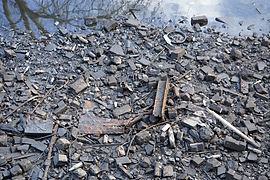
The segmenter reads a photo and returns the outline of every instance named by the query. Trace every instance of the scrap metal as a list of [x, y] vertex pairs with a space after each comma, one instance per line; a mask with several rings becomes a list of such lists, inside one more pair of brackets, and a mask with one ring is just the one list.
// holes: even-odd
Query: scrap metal
[[161, 117], [164, 121], [165, 117], [165, 108], [167, 99], [167, 95], [169, 90], [169, 80], [166, 76], [166, 78], [159, 81], [158, 84], [156, 96], [155, 101], [154, 107], [153, 114], [155, 117]]

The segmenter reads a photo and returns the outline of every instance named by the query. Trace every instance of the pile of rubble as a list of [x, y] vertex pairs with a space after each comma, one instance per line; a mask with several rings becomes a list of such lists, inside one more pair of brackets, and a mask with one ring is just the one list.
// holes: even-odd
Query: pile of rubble
[[270, 114], [269, 96], [270, 92], [270, 45], [269, 35], [259, 36], [255, 33], [251, 36], [244, 38], [232, 37], [225, 33], [216, 32], [212, 27], [201, 28], [208, 23], [206, 16], [192, 18], [192, 26], [178, 24], [161, 28], [143, 24], [135, 19], [125, 19], [109, 20], [102, 30], [89, 33], [71, 33], [59, 25], [59, 32], [42, 36], [37, 40], [32, 39], [28, 31], [12, 30], [0, 36], [1, 49], [0, 76], [0, 179], [136, 179], [164, 178], [169, 179], [269, 179], [270, 138], [269, 134]]

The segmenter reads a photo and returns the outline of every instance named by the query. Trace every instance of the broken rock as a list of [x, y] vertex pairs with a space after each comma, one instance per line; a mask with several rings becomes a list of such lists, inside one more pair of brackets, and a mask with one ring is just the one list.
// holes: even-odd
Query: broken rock
[[206, 16], [195, 16], [197, 17], [192, 17], [191, 20], [191, 25], [199, 24], [200, 26], [204, 26], [208, 24], [208, 20]]
[[84, 77], [81, 77], [79, 78], [74, 82], [70, 85], [70, 88], [77, 94], [81, 92], [86, 89], [88, 85], [86, 83], [83, 78]]
[[139, 135], [138, 133], [135, 139], [137, 143], [137, 144], [141, 145], [148, 142], [151, 138], [151, 134], [149, 132], [145, 131], [142, 131], [144, 132], [140, 132]]
[[62, 166], [66, 164], [67, 162], [68, 164], [68, 159], [66, 155], [62, 154], [56, 154], [54, 157], [53, 161], [55, 166]]
[[125, 55], [123, 50], [121, 46], [116, 44], [114, 45], [110, 48], [110, 52], [117, 55], [122, 56], [124, 56]]
[[238, 141], [229, 136], [226, 136], [224, 143], [224, 146], [227, 148], [238, 151], [242, 151], [245, 150], [246, 146], [246, 143], [244, 142]]
[[65, 149], [69, 148], [70, 144], [70, 140], [69, 142], [68, 140], [64, 138], [59, 138], [61, 139], [58, 139], [55, 146], [56, 146], [58, 150], [67, 150]]

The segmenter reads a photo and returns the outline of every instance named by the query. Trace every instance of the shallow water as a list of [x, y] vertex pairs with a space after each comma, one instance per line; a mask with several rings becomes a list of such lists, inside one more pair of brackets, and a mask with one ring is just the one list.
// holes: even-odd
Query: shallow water
[[[189, 25], [191, 16], [206, 15], [210, 21], [208, 26], [216, 26], [219, 31], [227, 32], [232, 35], [239, 35], [239, 31], [244, 35], [249, 35], [255, 32], [260, 34], [265, 33], [269, 33], [270, 29], [270, 0], [264, 0], [251, 1], [247, 0], [154, 0], [79, 0], [0, 0], [0, 26], [11, 28], [19, 28], [33, 31], [33, 34], [38, 36], [40, 33], [53, 32], [56, 30], [58, 25], [64, 26], [70, 31], [75, 31], [81, 28], [84, 24], [83, 18], [87, 16], [97, 16], [99, 20], [97, 25], [90, 27], [93, 29], [99, 29], [104, 21], [106, 19], [117, 16], [132, 16], [130, 9], [138, 9], [132, 11], [139, 20], [146, 23], [152, 23], [156, 25], [164, 24], [170, 20], [174, 23], [184, 22]], [[229, 23], [225, 24], [215, 21], [215, 17], [229, 17]], [[247, 30], [247, 26], [255, 24], [255, 28], [251, 30]], [[238, 23], [243, 21], [242, 26]]]

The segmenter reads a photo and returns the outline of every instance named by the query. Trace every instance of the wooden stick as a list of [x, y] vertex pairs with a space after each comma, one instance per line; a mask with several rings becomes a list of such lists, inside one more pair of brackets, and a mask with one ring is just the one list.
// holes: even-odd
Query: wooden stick
[[45, 162], [45, 167], [46, 165], [44, 173], [43, 180], [47, 180], [47, 178], [49, 170], [51, 163], [52, 150], [57, 138], [57, 134], [54, 132], [57, 132], [58, 128], [58, 124], [56, 123], [53, 130], [53, 133], [55, 133], [53, 137], [52, 136], [51, 141], [49, 146], [49, 150], [47, 158]]
[[206, 110], [222, 123], [225, 127], [227, 127], [236, 133], [243, 138], [256, 147], [258, 148], [261, 146], [257, 143], [256, 143], [254, 139], [250, 137], [249, 137], [244, 134], [230, 123], [219, 115], [213, 111], [208, 108], [206, 108]]

